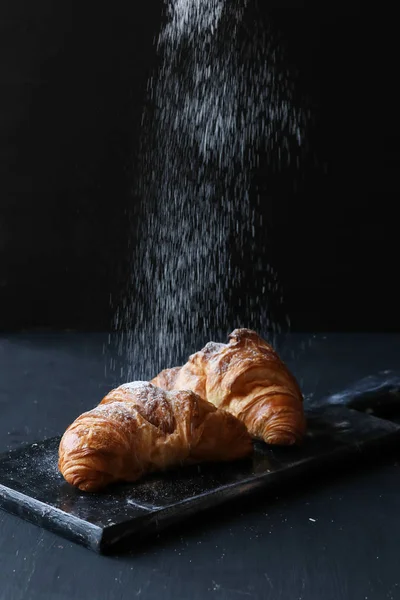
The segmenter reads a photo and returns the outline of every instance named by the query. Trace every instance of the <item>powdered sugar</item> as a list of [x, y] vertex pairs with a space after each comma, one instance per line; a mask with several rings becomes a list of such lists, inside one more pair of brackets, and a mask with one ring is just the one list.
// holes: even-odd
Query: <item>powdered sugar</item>
[[132, 400], [137, 399], [141, 404], [145, 405], [149, 409], [156, 404], [165, 403], [167, 400], [167, 392], [148, 382], [137, 381], [124, 384], [119, 388], [130, 393]]
[[228, 346], [227, 345], [222, 343], [209, 342], [206, 345], [203, 349], [202, 352], [208, 354], [213, 354], [218, 353]]
[[170, 21], [166, 26], [160, 36], [160, 42], [164, 42], [171, 43], [172, 40], [182, 39], [184, 37], [195, 37], [201, 33], [207, 31], [213, 33], [219, 22], [225, 2], [225, 0], [214, 0], [210, 1], [198, 0], [176, 0], [168, 2], [168, 14]]
[[111, 403], [105, 404], [101, 404], [85, 415], [96, 415], [96, 417], [102, 417], [108, 420], [117, 420], [123, 423], [123, 422], [132, 421], [132, 419], [136, 417], [136, 411], [132, 411], [132, 407], [128, 404], [123, 402], [116, 401]]
[[120, 389], [132, 392], [141, 391], [145, 392], [149, 392], [154, 389], [154, 386], [147, 381], [132, 381], [134, 382], [130, 382], [120, 385]]
[[[271, 308], [272, 299], [277, 305], [282, 299], [276, 272], [268, 265], [269, 255], [255, 259], [255, 231], [264, 227], [250, 196], [253, 170], [257, 168], [260, 148], [268, 152], [272, 162], [292, 161], [290, 146], [301, 144], [306, 116], [294, 105], [292, 85], [289, 75], [280, 65], [280, 52], [271, 31], [265, 32], [255, 22], [246, 36], [241, 25], [247, 2], [240, 0], [169, 0], [168, 5], [168, 23], [160, 34], [158, 49], [161, 66], [148, 85], [149, 105], [144, 112], [137, 187], [135, 192], [139, 199], [131, 219], [137, 226], [133, 239], [131, 276], [125, 298], [116, 313], [116, 328], [120, 330], [119, 351], [128, 367], [119, 375], [132, 379], [152, 379], [161, 369], [184, 363], [188, 355], [211, 339], [224, 339], [234, 327], [247, 326], [270, 336], [279, 328]], [[244, 264], [251, 265], [252, 289], [247, 295], [241, 291], [248, 271]]]

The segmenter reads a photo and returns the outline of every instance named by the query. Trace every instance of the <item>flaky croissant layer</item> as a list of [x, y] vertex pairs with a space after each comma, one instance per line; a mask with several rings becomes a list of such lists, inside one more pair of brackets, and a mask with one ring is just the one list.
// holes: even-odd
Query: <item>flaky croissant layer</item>
[[243, 424], [226, 411], [218, 411], [214, 406], [191, 391], [165, 391], [147, 382], [133, 382], [112, 390], [96, 408], [81, 415], [68, 427], [61, 440], [59, 450], [59, 469], [67, 482], [84, 491], [97, 491], [114, 482], [124, 481], [133, 482], [147, 473], [170, 468], [174, 466], [205, 461], [226, 461], [238, 459], [249, 455], [252, 451], [251, 439]]
[[297, 381], [272, 347], [253, 331], [246, 329], [237, 329], [230, 334], [228, 344], [210, 342], [200, 351], [190, 356], [185, 366], [165, 370], [152, 380], [154, 384], [167, 390], [180, 389], [191, 390], [217, 407], [228, 411], [243, 422], [252, 436], [269, 444], [290, 445], [302, 441], [306, 428], [302, 394]]

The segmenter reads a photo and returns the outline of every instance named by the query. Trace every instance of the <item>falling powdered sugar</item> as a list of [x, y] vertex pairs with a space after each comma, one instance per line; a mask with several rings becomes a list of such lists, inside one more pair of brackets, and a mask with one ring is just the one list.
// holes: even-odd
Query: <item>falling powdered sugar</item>
[[[150, 379], [162, 369], [182, 363], [188, 355], [211, 339], [225, 340], [228, 331], [241, 326], [250, 327], [270, 336], [279, 328], [272, 315], [271, 298], [281, 298], [279, 283], [267, 257], [255, 260], [255, 232], [262, 224], [250, 199], [253, 172], [258, 166], [260, 150], [269, 153], [272, 160], [291, 162], [291, 148], [301, 145], [306, 120], [301, 110], [294, 108], [292, 85], [287, 72], [281, 69], [279, 50], [270, 31], [265, 31], [255, 21], [247, 34], [243, 22], [249, 1], [229, 2], [225, 0], [169, 0], [167, 7], [167, 22], [160, 34], [157, 47], [161, 66], [148, 85], [148, 104], [143, 114], [142, 139], [138, 164], [137, 201], [131, 218], [136, 228], [132, 233], [132, 258], [131, 275], [124, 298], [116, 313], [115, 324], [119, 334], [119, 353], [127, 366], [121, 374], [125, 379]], [[251, 291], [243, 293], [248, 278], [253, 282]]]

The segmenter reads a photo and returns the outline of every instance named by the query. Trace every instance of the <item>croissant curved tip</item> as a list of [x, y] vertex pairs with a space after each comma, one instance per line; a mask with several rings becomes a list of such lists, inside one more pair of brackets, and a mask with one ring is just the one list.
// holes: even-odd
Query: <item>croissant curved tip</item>
[[99, 484], [99, 479], [95, 480], [87, 479], [83, 476], [76, 476], [68, 477], [64, 476], [65, 479], [69, 484], [83, 492], [96, 492], [104, 486], [101, 484]]
[[82, 429], [72, 426], [64, 433], [59, 446], [59, 453], [58, 468], [67, 483], [80, 490], [86, 492], [95, 492], [106, 486], [116, 479], [111, 468], [113, 456], [111, 452], [106, 452], [101, 448], [92, 448], [82, 444]]
[[302, 438], [293, 434], [288, 434], [277, 432], [276, 433], [268, 434], [264, 436], [264, 441], [269, 445], [287, 446], [291, 446], [299, 444]]
[[283, 420], [277, 419], [274, 424], [274, 418], [268, 421], [261, 436], [264, 442], [270, 445], [287, 446], [299, 445], [302, 443], [306, 430], [306, 426], [305, 421], [300, 422], [289, 417]]
[[100, 470], [96, 470], [91, 467], [83, 465], [75, 465], [72, 461], [71, 464], [59, 463], [59, 469], [66, 482], [84, 492], [96, 492], [105, 487], [115, 479], [109, 474]]

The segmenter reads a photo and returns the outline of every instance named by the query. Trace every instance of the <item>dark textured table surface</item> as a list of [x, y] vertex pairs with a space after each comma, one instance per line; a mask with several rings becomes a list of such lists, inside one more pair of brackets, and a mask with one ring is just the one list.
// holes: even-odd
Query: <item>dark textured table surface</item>
[[[0, 511], [0, 598], [9, 600], [64, 599], [158, 599], [247, 598], [279, 600], [351, 600], [400, 599], [398, 540], [400, 536], [398, 509], [400, 498], [400, 452], [395, 449], [376, 461], [370, 457], [358, 466], [342, 466], [336, 473], [326, 473], [316, 481], [298, 482], [295, 489], [280, 489], [273, 495], [260, 493], [245, 500], [225, 505], [159, 535], [133, 554], [113, 558], [101, 556]], [[119, 382], [118, 374], [109, 370], [109, 355], [103, 351], [108, 335], [71, 334], [3, 336], [0, 341], [0, 450], [59, 434], [77, 414], [94, 405], [110, 387]], [[400, 374], [400, 336], [380, 335], [312, 335], [288, 337], [283, 346], [283, 354], [297, 375], [308, 398], [318, 402], [354, 386], [373, 387], [371, 376], [396, 382], [396, 374]]]

